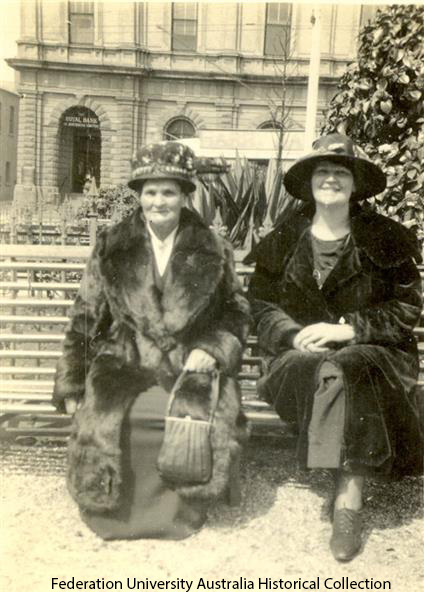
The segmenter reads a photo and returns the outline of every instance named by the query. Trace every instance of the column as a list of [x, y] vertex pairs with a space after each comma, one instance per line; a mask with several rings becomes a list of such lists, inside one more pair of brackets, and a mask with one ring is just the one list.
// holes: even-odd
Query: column
[[18, 151], [17, 152], [17, 183], [14, 190], [14, 201], [17, 207], [35, 207], [37, 199], [35, 184], [36, 182], [36, 173], [37, 119], [37, 91], [26, 90], [20, 99], [19, 116]]

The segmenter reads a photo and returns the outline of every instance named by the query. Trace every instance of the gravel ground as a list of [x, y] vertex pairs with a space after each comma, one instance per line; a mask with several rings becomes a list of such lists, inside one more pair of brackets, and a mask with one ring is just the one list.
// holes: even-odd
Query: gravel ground
[[[331, 529], [328, 519], [328, 501], [331, 491], [331, 479], [325, 471], [298, 473], [294, 467], [292, 450], [279, 439], [254, 438], [247, 448], [242, 468], [243, 500], [241, 507], [233, 509], [223, 506], [213, 508], [206, 526], [198, 534], [179, 542], [149, 540], [104, 542], [91, 533], [79, 519], [77, 509], [66, 493], [64, 481], [65, 448], [55, 445], [37, 444], [29, 447], [3, 442], [0, 449], [3, 461], [1, 475], [2, 502], [0, 523], [2, 528], [1, 590], [41, 592], [52, 590], [52, 578], [90, 580], [100, 579], [121, 581], [126, 591], [128, 580], [161, 580], [182, 578], [194, 581], [192, 591], [196, 590], [200, 577], [215, 582], [243, 577], [254, 581], [256, 591], [259, 578], [282, 579], [294, 586], [299, 578], [303, 583], [320, 577], [320, 590], [326, 590], [324, 578], [369, 580], [368, 589], [378, 580], [389, 580], [394, 592], [419, 591], [424, 580], [424, 565], [422, 561], [423, 509], [421, 480], [411, 478], [392, 484], [372, 484], [367, 486], [366, 498], [364, 547], [360, 555], [349, 564], [339, 564], [331, 558], [328, 546]], [[338, 589], [349, 589], [346, 584]]]

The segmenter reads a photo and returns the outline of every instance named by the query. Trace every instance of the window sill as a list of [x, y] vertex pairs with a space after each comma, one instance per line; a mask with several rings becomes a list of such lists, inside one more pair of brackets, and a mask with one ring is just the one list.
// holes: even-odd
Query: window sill
[[171, 50], [172, 54], [178, 54], [185, 55], [194, 54], [198, 54], [198, 50], [197, 49], [189, 50], [190, 49], [184, 50], [177, 49], [173, 49]]
[[95, 47], [95, 43], [93, 42], [69, 42], [69, 46], [71, 47], [86, 48], [92, 49], [91, 48]]

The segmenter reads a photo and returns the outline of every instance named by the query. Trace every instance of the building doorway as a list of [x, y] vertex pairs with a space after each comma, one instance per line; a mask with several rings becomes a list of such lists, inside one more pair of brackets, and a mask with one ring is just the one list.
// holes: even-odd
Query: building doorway
[[58, 175], [58, 184], [61, 195], [72, 194], [82, 194], [87, 180], [95, 178], [97, 187], [100, 187], [101, 143], [101, 135], [98, 117], [93, 111], [85, 107], [70, 107], [62, 116], [60, 123], [59, 158]]

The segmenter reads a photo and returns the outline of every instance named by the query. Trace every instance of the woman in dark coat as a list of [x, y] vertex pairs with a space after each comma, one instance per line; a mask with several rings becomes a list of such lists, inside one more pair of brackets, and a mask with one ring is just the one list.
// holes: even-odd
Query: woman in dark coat
[[[102, 538], [132, 538], [136, 537], [181, 538], [192, 534], [205, 520], [207, 502], [231, 491], [233, 470], [244, 429], [240, 408], [240, 396], [236, 378], [249, 328], [249, 308], [236, 275], [230, 245], [206, 226], [199, 216], [185, 207], [186, 196], [196, 188], [193, 182], [197, 162], [192, 151], [181, 143], [170, 142], [146, 146], [140, 150], [132, 164], [131, 188], [140, 193], [140, 207], [130, 217], [107, 229], [99, 236], [87, 266], [73, 310], [56, 376], [54, 400], [60, 410], [77, 408], [69, 449], [68, 489], [79, 505], [83, 519]], [[163, 437], [163, 421], [170, 390], [184, 369], [178, 393], [179, 414], [207, 419], [213, 380], [218, 370], [220, 394], [211, 441], [213, 453], [213, 475], [207, 484], [177, 484], [172, 488], [160, 478], [156, 465]]]
[[312, 153], [296, 162], [285, 175], [285, 186], [294, 197], [306, 202], [304, 212], [281, 224], [260, 243], [246, 260], [257, 264], [250, 286], [250, 296], [260, 345], [268, 361], [268, 371], [257, 386], [261, 396], [274, 405], [282, 420], [297, 423], [299, 431], [297, 454], [302, 467], [334, 469], [336, 483], [331, 550], [338, 560], [350, 560], [360, 549], [362, 492], [365, 476], [397, 477], [418, 472], [422, 469], [422, 443], [414, 393], [419, 366], [416, 342], [412, 332], [420, 317], [422, 302], [420, 277], [415, 264], [421, 260], [417, 242], [410, 232], [399, 223], [361, 208], [359, 202], [383, 191], [386, 177], [345, 135], [332, 134], [315, 141]]

